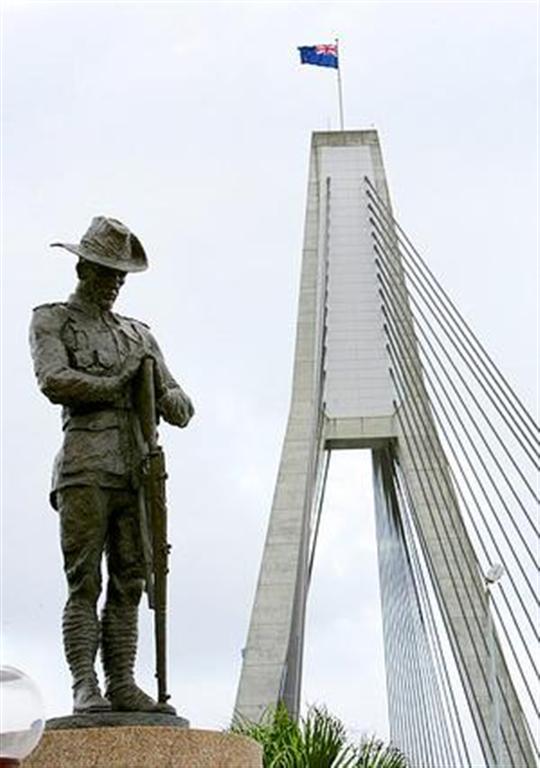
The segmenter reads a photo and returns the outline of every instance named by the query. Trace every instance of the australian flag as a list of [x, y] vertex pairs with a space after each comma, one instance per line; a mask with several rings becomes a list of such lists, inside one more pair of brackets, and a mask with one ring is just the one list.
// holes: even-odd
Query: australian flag
[[327, 67], [338, 68], [338, 52], [336, 44], [320, 44], [322, 45], [304, 46], [298, 47], [300, 54], [301, 63]]

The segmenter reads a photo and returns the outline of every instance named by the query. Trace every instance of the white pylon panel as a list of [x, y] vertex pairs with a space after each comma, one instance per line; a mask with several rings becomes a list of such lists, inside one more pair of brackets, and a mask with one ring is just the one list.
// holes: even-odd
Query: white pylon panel
[[[390, 204], [377, 134], [373, 131], [315, 133], [312, 140], [291, 406], [244, 656], [235, 712], [258, 721], [267, 707], [283, 700], [294, 715], [299, 714], [305, 617], [311, 555], [314, 546], [324, 452], [332, 449], [361, 447], [374, 449], [379, 548], [390, 516], [396, 513], [387, 499], [395, 498], [414, 507], [416, 532], [426, 551], [441, 610], [483, 754], [495, 753], [491, 721], [493, 709], [489, 684], [489, 652], [485, 635], [488, 607], [480, 571], [461, 516], [445, 456], [432, 419], [422, 373], [399, 255], [393, 254], [386, 268], [390, 269], [391, 289], [398, 296], [392, 318], [382, 311], [378, 268], [375, 262], [365, 177], [387, 208]], [[409, 714], [408, 727], [398, 714], [411, 705], [399, 683], [400, 670], [396, 666], [396, 644], [405, 639], [408, 626], [425, 633], [421, 615], [389, 616], [393, 585], [387, 565], [381, 584], [392, 739], [407, 753], [413, 766], [442, 768], [441, 755], [422, 733], [429, 719], [421, 707], [429, 700], [435, 716], [445, 719], [438, 691], [429, 698], [416, 691], [417, 713]], [[518, 700], [500, 651], [496, 653], [504, 705], [500, 713], [504, 758], [515, 768], [533, 767], [533, 759]], [[394, 376], [384, 328], [388, 323], [397, 325], [405, 342], [399, 353], [415, 389], [404, 394]], [[433, 675], [430, 658], [414, 662], [422, 681]], [[403, 488], [396, 488], [391, 467], [399, 468]], [[419, 410], [415, 423], [407, 423], [412, 408]], [[403, 397], [407, 397], [407, 413], [403, 407]]]

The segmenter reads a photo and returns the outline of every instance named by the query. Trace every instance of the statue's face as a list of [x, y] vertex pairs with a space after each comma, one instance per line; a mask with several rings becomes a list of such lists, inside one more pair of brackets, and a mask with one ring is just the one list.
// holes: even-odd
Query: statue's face
[[86, 291], [91, 300], [103, 310], [110, 310], [115, 302], [121, 287], [125, 281], [126, 273], [118, 270], [113, 269], [89, 262], [85, 262], [84, 268], [84, 272], [81, 279], [85, 286]]

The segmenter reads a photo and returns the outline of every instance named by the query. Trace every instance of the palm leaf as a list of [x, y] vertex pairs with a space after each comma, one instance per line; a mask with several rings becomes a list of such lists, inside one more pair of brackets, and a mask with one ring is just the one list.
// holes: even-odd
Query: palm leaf
[[359, 756], [355, 768], [407, 768], [407, 762], [405, 756], [395, 747], [391, 745], [387, 745], [374, 737], [363, 740], [359, 748]]
[[349, 744], [345, 727], [339, 719], [329, 713], [325, 707], [310, 706], [305, 717], [298, 723], [292, 718], [284, 704], [280, 703], [276, 708], [267, 708], [260, 722], [256, 723], [242, 717], [236, 717], [231, 728], [232, 732], [247, 736], [258, 742], [263, 748], [263, 768], [407, 768], [405, 757], [396, 748], [387, 745], [373, 737], [363, 740], [359, 747]]

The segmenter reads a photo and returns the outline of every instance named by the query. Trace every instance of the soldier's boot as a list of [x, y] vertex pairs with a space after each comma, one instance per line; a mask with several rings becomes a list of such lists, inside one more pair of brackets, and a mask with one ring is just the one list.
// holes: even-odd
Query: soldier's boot
[[99, 625], [95, 609], [90, 604], [68, 602], [64, 610], [63, 619], [63, 638], [65, 654], [73, 678], [73, 710], [75, 714], [80, 714], [104, 711], [110, 711], [111, 707], [110, 702], [101, 694], [94, 666], [99, 640]]
[[101, 623], [102, 631], [101, 650], [106, 679], [106, 696], [109, 700], [114, 711], [158, 712], [176, 715], [174, 708], [166, 704], [159, 703], [137, 686], [134, 679], [134, 669], [137, 646], [137, 628], [138, 608], [130, 606], [116, 606], [106, 605], [103, 611]]

